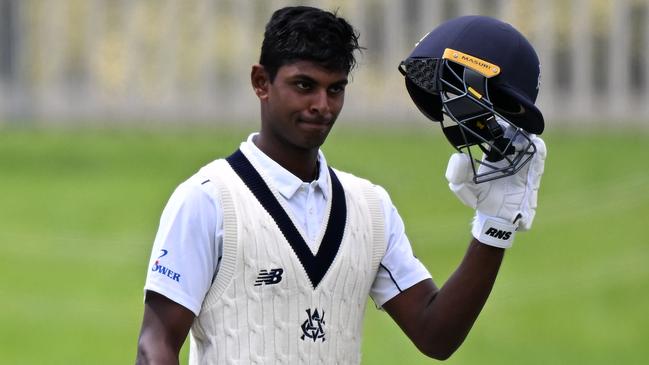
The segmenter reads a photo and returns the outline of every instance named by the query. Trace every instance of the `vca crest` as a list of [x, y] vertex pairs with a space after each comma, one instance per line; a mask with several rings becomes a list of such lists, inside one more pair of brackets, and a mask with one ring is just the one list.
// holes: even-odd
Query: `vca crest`
[[320, 339], [324, 342], [325, 340], [325, 318], [324, 320], [325, 313], [323, 309], [320, 314], [316, 308], [312, 313], [311, 309], [306, 309], [307, 316], [308, 316], [301, 326], [303, 334], [300, 338], [304, 341], [307, 337], [315, 342]]

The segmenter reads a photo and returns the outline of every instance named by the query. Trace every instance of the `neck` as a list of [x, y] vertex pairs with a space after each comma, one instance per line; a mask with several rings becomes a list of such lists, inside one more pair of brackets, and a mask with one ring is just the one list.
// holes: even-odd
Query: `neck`
[[295, 148], [290, 151], [281, 150], [274, 148], [270, 145], [265, 144], [261, 138], [255, 138], [253, 141], [257, 147], [269, 157], [304, 182], [310, 182], [317, 179], [319, 174], [318, 163], [318, 149], [311, 149], [307, 150]]

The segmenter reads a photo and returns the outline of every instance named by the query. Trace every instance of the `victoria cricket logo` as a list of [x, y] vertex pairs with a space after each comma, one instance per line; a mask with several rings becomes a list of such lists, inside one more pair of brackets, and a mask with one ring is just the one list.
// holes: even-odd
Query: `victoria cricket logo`
[[324, 329], [325, 323], [324, 317], [325, 313], [323, 309], [321, 316], [317, 309], [312, 313], [310, 309], [306, 309], [307, 318], [301, 326], [303, 333], [304, 334], [300, 337], [303, 341], [306, 338], [312, 339], [314, 343], [319, 339], [321, 339], [323, 343], [325, 340], [325, 333]]
[[277, 269], [272, 269], [269, 271], [264, 269], [260, 270], [256, 280], [254, 286], [269, 285], [275, 284], [279, 283], [282, 279], [283, 269], [278, 267]]

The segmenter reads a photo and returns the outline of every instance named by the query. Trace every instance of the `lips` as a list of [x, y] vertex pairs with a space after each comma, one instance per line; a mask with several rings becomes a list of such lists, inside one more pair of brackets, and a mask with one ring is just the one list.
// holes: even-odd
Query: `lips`
[[331, 120], [319, 118], [315, 119], [311, 119], [299, 118], [298, 121], [300, 123], [326, 126], [331, 124]]
[[317, 118], [319, 119], [304, 119], [300, 118], [298, 121], [298, 126], [299, 124], [303, 130], [310, 131], [320, 133], [324, 133], [330, 129], [332, 125], [332, 120]]

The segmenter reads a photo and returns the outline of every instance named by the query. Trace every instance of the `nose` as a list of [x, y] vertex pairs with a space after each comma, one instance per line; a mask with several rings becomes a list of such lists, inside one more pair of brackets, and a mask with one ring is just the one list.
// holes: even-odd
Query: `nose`
[[310, 111], [315, 114], [326, 115], [331, 113], [331, 108], [329, 96], [326, 90], [319, 90], [318, 92], [314, 93], [312, 98], [310, 107]]

